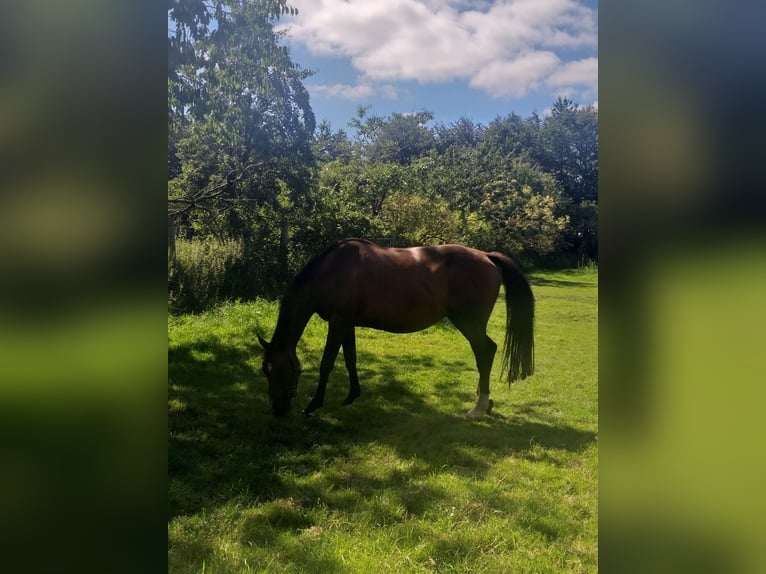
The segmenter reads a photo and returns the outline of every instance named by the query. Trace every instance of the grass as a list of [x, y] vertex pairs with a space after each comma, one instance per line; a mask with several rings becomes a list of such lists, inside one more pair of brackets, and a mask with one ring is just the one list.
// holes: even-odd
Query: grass
[[[310, 420], [296, 414], [313, 396], [327, 324], [313, 318], [298, 348], [305, 367], [292, 416], [277, 420], [270, 415], [256, 332], [270, 337], [276, 318], [277, 304], [265, 301], [226, 304], [204, 314], [169, 317], [169, 573], [344, 572], [597, 572], [597, 533], [598, 420], [597, 407], [597, 269], [535, 274], [530, 279], [537, 299], [536, 375], [511, 387], [499, 380], [499, 360], [492, 379], [493, 414], [473, 423], [462, 419], [462, 414], [474, 404], [477, 374], [467, 341], [446, 321], [418, 334], [395, 335], [359, 328], [357, 338], [362, 395], [352, 407], [339, 406], [349, 389], [341, 356], [329, 381], [325, 406]], [[500, 298], [488, 328], [491, 337], [501, 343], [505, 309]]]

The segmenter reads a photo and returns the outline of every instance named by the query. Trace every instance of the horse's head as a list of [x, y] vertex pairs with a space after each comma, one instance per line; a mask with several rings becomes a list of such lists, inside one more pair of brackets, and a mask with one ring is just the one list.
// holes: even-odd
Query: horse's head
[[303, 368], [298, 360], [294, 349], [290, 350], [278, 347], [258, 336], [258, 340], [265, 351], [262, 369], [267, 378], [269, 398], [273, 414], [281, 417], [290, 411], [291, 400], [296, 394], [298, 379]]

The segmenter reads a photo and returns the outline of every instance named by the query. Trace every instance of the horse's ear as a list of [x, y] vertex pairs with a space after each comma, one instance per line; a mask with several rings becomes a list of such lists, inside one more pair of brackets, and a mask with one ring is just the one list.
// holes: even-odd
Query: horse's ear
[[259, 334], [257, 337], [260, 344], [264, 349], [264, 350], [268, 350], [270, 345], [270, 343], [264, 339]]

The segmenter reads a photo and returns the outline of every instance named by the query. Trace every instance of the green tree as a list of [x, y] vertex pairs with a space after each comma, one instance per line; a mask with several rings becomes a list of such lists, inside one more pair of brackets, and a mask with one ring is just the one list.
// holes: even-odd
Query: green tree
[[167, 0], [167, 6], [169, 26], [168, 35], [168, 76], [173, 81], [179, 80], [178, 68], [186, 64], [194, 64], [199, 62], [199, 55], [195, 48], [195, 43], [208, 38], [215, 29], [218, 22], [225, 22], [231, 14], [233, 6], [246, 3], [257, 4], [259, 12], [270, 18], [276, 18], [285, 14], [297, 15], [297, 9], [287, 4], [287, 0], [260, 0], [256, 2], [224, 0]]
[[420, 245], [438, 243], [466, 242], [469, 230], [473, 228], [459, 210], [453, 209], [449, 200], [450, 172], [445, 167], [438, 154], [433, 150], [427, 155], [419, 158], [401, 169], [402, 176], [397, 189], [391, 191], [386, 197], [379, 216], [380, 226], [386, 236], [392, 237], [400, 245]]
[[535, 112], [527, 118], [523, 118], [513, 112], [502, 118], [498, 117], [489, 124], [482, 134], [481, 148], [483, 153], [487, 154], [498, 155], [502, 157], [521, 157], [534, 158], [540, 155], [541, 149], [541, 120]]
[[567, 99], [560, 98], [554, 103], [550, 116], [546, 118], [541, 127], [542, 150], [534, 155], [543, 168], [552, 174], [561, 182], [564, 193], [577, 202], [584, 200], [596, 200], [598, 196], [598, 111], [591, 106], [581, 107]]
[[292, 62], [288, 48], [281, 43], [281, 35], [273, 30], [278, 15], [295, 10], [282, 1], [227, 0], [203, 3], [196, 0], [174, 0], [169, 3], [169, 60], [168, 91], [170, 216], [196, 234], [217, 234], [245, 237], [251, 247], [261, 243], [263, 229], [253, 230], [254, 226], [276, 218], [276, 225], [266, 227], [279, 245], [279, 275], [287, 276], [285, 230], [289, 220], [283, 205], [287, 188], [292, 203], [299, 205], [311, 186], [313, 158], [310, 143], [316, 125], [303, 80], [310, 74]]
[[347, 162], [351, 160], [353, 156], [353, 143], [344, 130], [338, 130], [333, 132], [329, 123], [325, 120], [318, 125], [315, 133], [312, 145], [313, 153], [318, 163], [320, 164], [340, 159]]
[[433, 119], [433, 113], [426, 111], [422, 111], [412, 114], [403, 114], [395, 113], [386, 118], [368, 114], [368, 108], [360, 107], [349, 125], [357, 131], [358, 151], [359, 156], [372, 162], [387, 163], [394, 163], [400, 165], [407, 165], [430, 150], [435, 145], [434, 134], [426, 124]]
[[413, 246], [457, 242], [462, 235], [460, 214], [451, 211], [445, 199], [437, 197], [428, 197], [424, 195], [400, 190], [389, 194], [379, 216], [379, 227], [383, 236], [394, 238], [397, 245]]
[[349, 162], [335, 161], [324, 165], [320, 173], [319, 182], [321, 190], [331, 189], [342, 193], [348, 202], [371, 220], [377, 217], [382, 209], [384, 202], [389, 194], [402, 188], [403, 178], [405, 172], [403, 167], [393, 163], [373, 163], [355, 159]]
[[566, 237], [566, 243], [572, 253], [577, 255], [579, 259], [596, 259], [598, 253], [596, 220], [597, 216], [596, 203], [598, 199], [598, 111], [592, 106], [582, 107], [567, 99], [559, 98], [553, 105], [551, 115], [545, 119], [541, 128], [542, 150], [538, 153], [537, 158], [544, 170], [552, 174], [561, 184], [563, 192], [571, 201], [569, 210], [571, 225]]
[[569, 221], [569, 215], [557, 215], [557, 205], [553, 195], [535, 193], [530, 185], [522, 184], [517, 179], [492, 181], [485, 188], [481, 214], [490, 226], [493, 234], [496, 248], [518, 255], [532, 256], [543, 256], [552, 253], [560, 246], [562, 234], [566, 228]]
[[471, 149], [477, 146], [483, 137], [485, 131], [483, 127], [474, 123], [470, 118], [463, 116], [456, 121], [447, 126], [442, 123], [438, 124], [434, 129], [435, 146], [439, 153], [442, 154], [452, 151]]
[[546, 173], [537, 165], [531, 163], [524, 158], [496, 157], [491, 169], [486, 169], [487, 178], [481, 187], [478, 202], [473, 204], [475, 197], [471, 197], [470, 212], [477, 212], [491, 229], [491, 243], [481, 247], [503, 250], [515, 255], [538, 258], [552, 254], [566, 244], [566, 233], [570, 219], [567, 210], [570, 201], [563, 195], [559, 182], [550, 174]]

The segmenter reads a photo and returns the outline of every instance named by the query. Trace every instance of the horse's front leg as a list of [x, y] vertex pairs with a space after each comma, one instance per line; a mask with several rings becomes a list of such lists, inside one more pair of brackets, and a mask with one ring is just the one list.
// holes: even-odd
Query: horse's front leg
[[352, 325], [348, 330], [342, 344], [343, 348], [344, 358], [349, 377], [349, 394], [342, 403], [344, 406], [352, 404], [360, 395], [360, 388], [356, 365], [357, 356], [356, 354], [355, 329]]
[[345, 331], [341, 326], [334, 322], [330, 322], [328, 332], [327, 338], [320, 366], [320, 375], [318, 384], [313, 398], [309, 404], [301, 413], [307, 416], [312, 414], [315, 410], [323, 406], [324, 402], [326, 388], [330, 373], [331, 373], [341, 345], [344, 339]]

